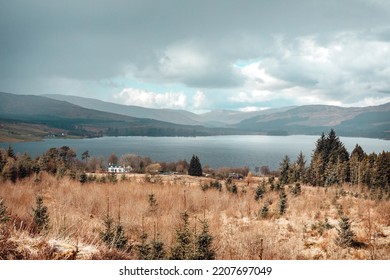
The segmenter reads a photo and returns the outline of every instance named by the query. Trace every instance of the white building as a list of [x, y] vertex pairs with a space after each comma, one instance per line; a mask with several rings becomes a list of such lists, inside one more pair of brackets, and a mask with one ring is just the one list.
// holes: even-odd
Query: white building
[[132, 171], [132, 168], [130, 166], [124, 167], [120, 166], [110, 165], [108, 168], [108, 172], [111, 173], [127, 173]]

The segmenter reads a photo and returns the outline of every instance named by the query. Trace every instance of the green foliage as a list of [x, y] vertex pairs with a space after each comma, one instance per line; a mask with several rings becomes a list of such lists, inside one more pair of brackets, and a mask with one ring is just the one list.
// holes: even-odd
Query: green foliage
[[113, 248], [121, 250], [127, 249], [126, 248], [128, 241], [128, 240], [126, 236], [122, 225], [121, 224], [119, 218], [116, 224], [114, 226], [114, 221], [112, 217], [109, 215], [109, 211], [107, 211], [106, 216], [105, 216], [103, 221], [104, 225], [104, 231], [100, 232], [100, 236], [102, 241], [104, 242], [107, 247], [111, 249]]
[[340, 218], [339, 224], [339, 228], [337, 229], [338, 233], [338, 238], [337, 236], [336, 242], [339, 246], [344, 247], [349, 247], [353, 245], [354, 241], [354, 237], [355, 235], [351, 228], [351, 223], [348, 217], [344, 215]]
[[151, 258], [151, 247], [147, 240], [148, 236], [145, 232], [143, 232], [140, 237], [141, 241], [136, 247], [136, 249], [138, 253], [138, 259], [143, 260], [150, 260]]
[[103, 242], [109, 249], [114, 249], [124, 250], [127, 248], [128, 240], [126, 236], [122, 225], [120, 221], [120, 216], [118, 213], [118, 219], [115, 225], [113, 219], [110, 215], [110, 208], [109, 197], [107, 203], [107, 207], [106, 214], [103, 220], [104, 226], [104, 230], [100, 232], [100, 237]]
[[7, 156], [10, 158], [16, 159], [15, 154], [13, 149], [9, 144], [7, 151]]
[[283, 185], [288, 183], [289, 182], [290, 164], [290, 160], [288, 156], [286, 154], [285, 156], [280, 164], [280, 173], [279, 182]]
[[279, 193], [279, 213], [281, 216], [285, 214], [286, 213], [287, 205], [287, 196], [285, 192], [284, 188], [281, 188], [280, 192]]
[[143, 260], [162, 260], [166, 258], [166, 254], [164, 246], [164, 244], [159, 238], [158, 233], [156, 238], [155, 236], [154, 241], [148, 242], [148, 234], [143, 231], [140, 237], [140, 243], [136, 245], [136, 249], [138, 254], [138, 259]]
[[310, 167], [310, 183], [316, 186], [327, 186], [350, 181], [350, 171], [348, 163], [349, 161], [349, 155], [343, 143], [341, 142], [333, 129], [332, 128], [327, 136], [323, 133], [317, 141], [315, 150], [314, 150]]
[[88, 182], [88, 177], [86, 173], [84, 172], [82, 172], [79, 177], [79, 180], [81, 184], [83, 184], [87, 182]]
[[322, 223], [322, 221], [318, 221], [318, 222], [311, 225], [311, 229], [316, 231], [322, 236], [324, 232], [333, 228], [333, 227], [329, 222], [327, 218], [326, 217]]
[[238, 193], [238, 189], [236, 184], [234, 183], [232, 178], [227, 178], [225, 181], [225, 185], [228, 192], [230, 192], [234, 194], [237, 194]]
[[191, 176], [202, 176], [203, 173], [201, 164], [199, 159], [198, 156], [193, 155], [191, 159], [188, 171], [188, 174]]
[[238, 193], [238, 189], [236, 185], [237, 184], [230, 184], [232, 185], [227, 185], [226, 187], [228, 192], [230, 192], [234, 194], [237, 194]]
[[151, 259], [154, 260], [162, 260], [166, 258], [166, 253], [164, 248], [164, 244], [161, 240], [157, 239], [156, 239], [152, 241], [151, 246]]
[[265, 203], [261, 209], [259, 215], [260, 213], [260, 217], [263, 219], [266, 219], [268, 217], [269, 213], [269, 204], [267, 203]]
[[266, 192], [266, 184], [264, 179], [261, 184], [262, 185], [260, 185], [256, 188], [255, 195], [255, 200], [257, 201], [262, 198], [263, 198], [263, 197]]
[[294, 183], [296, 184], [292, 187], [291, 192], [294, 196], [297, 196], [301, 194], [301, 187], [300, 183]]
[[216, 181], [209, 182], [209, 184], [206, 183], [201, 185], [201, 189], [204, 191], [209, 190], [207, 189], [214, 188], [218, 190], [218, 191], [222, 191], [222, 185], [218, 180], [214, 180]]
[[209, 228], [208, 223], [206, 219], [205, 218], [202, 222], [201, 220], [202, 226], [202, 232], [196, 237], [195, 244], [196, 245], [194, 259], [199, 260], [214, 260], [215, 258], [215, 253], [212, 242], [213, 242], [214, 237], [209, 233]]
[[33, 219], [35, 227], [35, 228], [38, 233], [49, 228], [49, 221], [48, 208], [43, 203], [43, 199], [41, 196], [37, 196], [36, 199], [36, 207], [32, 209], [33, 211]]
[[189, 216], [187, 212], [186, 211], [180, 215], [183, 222], [182, 228], [176, 230], [176, 243], [171, 249], [171, 254], [170, 258], [173, 260], [190, 260], [194, 258], [193, 238], [194, 238], [193, 234], [190, 230], [189, 225]]
[[5, 206], [2, 198], [0, 198], [0, 224], [3, 223], [5, 223], [9, 221], [10, 219], [10, 217], [6, 206]]

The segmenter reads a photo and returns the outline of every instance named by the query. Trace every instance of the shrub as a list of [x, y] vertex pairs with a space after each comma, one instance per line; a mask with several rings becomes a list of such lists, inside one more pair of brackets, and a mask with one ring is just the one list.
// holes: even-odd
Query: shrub
[[279, 213], [281, 216], [285, 214], [287, 207], [287, 196], [285, 192], [284, 188], [281, 188], [279, 195]]
[[35, 228], [37, 232], [48, 229], [49, 225], [49, 216], [47, 212], [48, 208], [43, 204], [43, 199], [41, 196], [37, 196], [36, 199], [36, 208], [33, 208], [33, 217]]
[[215, 258], [215, 252], [213, 248], [212, 243], [214, 238], [209, 232], [209, 228], [208, 223], [206, 219], [205, 218], [202, 222], [202, 231], [196, 238], [195, 244], [196, 246], [194, 259], [199, 260], [214, 260]]
[[261, 209], [260, 212], [260, 217], [264, 219], [268, 217], [269, 213], [269, 204], [267, 203], [265, 203]]
[[257, 201], [262, 198], [263, 198], [263, 197], [266, 192], [266, 190], [265, 181], [263, 180], [262, 184], [257, 187], [255, 193], [255, 200]]
[[9, 221], [10, 219], [8, 212], [7, 207], [4, 205], [3, 200], [4, 199], [0, 198], [0, 223], [5, 223]]
[[339, 228], [337, 229], [338, 233], [338, 237], [336, 238], [336, 242], [339, 246], [344, 247], [349, 247], [353, 245], [354, 241], [354, 237], [355, 235], [351, 228], [351, 223], [348, 217], [344, 215], [345, 216], [342, 216], [339, 222]]

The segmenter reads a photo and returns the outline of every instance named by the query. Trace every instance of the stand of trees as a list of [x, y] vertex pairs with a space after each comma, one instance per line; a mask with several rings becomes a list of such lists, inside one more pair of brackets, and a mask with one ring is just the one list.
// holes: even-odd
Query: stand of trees
[[367, 155], [358, 143], [350, 155], [341, 141], [332, 128], [328, 135], [322, 134], [318, 140], [312, 155], [310, 164], [306, 168], [306, 162], [302, 153], [299, 154], [295, 162], [291, 163], [289, 157], [285, 156], [280, 165], [280, 175], [279, 179], [282, 184], [286, 184], [300, 182], [316, 186], [324, 187], [347, 183], [354, 185], [363, 185], [368, 186], [372, 191], [377, 191], [390, 197], [390, 152], [384, 151], [378, 154], [374, 153]]

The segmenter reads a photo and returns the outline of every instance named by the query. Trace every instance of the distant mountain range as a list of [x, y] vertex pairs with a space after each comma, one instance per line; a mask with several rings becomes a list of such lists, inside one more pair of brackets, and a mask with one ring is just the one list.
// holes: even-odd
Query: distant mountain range
[[320, 105], [312, 105], [271, 109], [253, 112], [244, 112], [224, 110], [213, 111], [205, 114], [195, 114], [184, 110], [154, 109], [117, 104], [94, 99], [63, 95], [18, 95], [7, 93], [0, 93], [0, 141], [28, 141], [50, 136], [73, 137], [128, 136], [200, 136], [238, 134], [263, 134], [270, 135], [315, 134], [326, 133], [332, 128], [341, 136], [351, 136], [390, 139], [390, 103], [378, 106], [350, 108]]
[[123, 105], [115, 103], [101, 101], [96, 99], [65, 95], [52, 94], [44, 96], [49, 98], [68, 102], [85, 108], [124, 115], [139, 118], [144, 118], [186, 125], [201, 125], [207, 127], [228, 127], [250, 118], [261, 115], [282, 112], [295, 107], [289, 107], [252, 112], [246, 112], [223, 110], [212, 111], [204, 114], [195, 114], [184, 110], [162, 109], [154, 109], [128, 105]]

